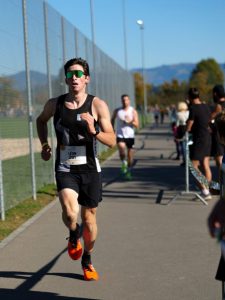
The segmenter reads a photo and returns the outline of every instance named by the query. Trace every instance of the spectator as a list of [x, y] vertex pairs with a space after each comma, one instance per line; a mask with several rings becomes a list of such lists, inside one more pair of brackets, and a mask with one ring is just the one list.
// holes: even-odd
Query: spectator
[[155, 123], [155, 127], [158, 127], [159, 122], [160, 110], [158, 105], [156, 104], [153, 111]]
[[176, 122], [172, 122], [171, 127], [174, 139], [176, 150], [176, 155], [175, 160], [180, 160], [181, 150], [180, 152], [179, 142], [177, 138], [177, 126]]
[[[190, 102], [190, 110], [189, 117], [187, 123], [187, 132], [191, 132], [193, 139], [193, 143], [190, 147], [190, 158], [192, 162], [194, 168], [198, 171], [202, 168], [204, 174], [209, 182], [210, 182], [212, 178], [211, 171], [209, 163], [211, 147], [211, 134], [209, 129], [210, 115], [211, 113], [208, 105], [201, 102], [199, 92], [197, 88], [190, 88], [188, 94]], [[211, 195], [208, 188], [202, 184], [198, 182], [198, 185], [201, 191], [201, 196], [206, 200], [211, 200]]]
[[179, 147], [182, 158], [183, 162], [182, 160], [181, 166], [184, 166], [185, 164], [185, 154], [184, 143], [183, 139], [186, 131], [186, 123], [188, 119], [189, 115], [188, 107], [186, 103], [187, 102], [179, 102], [177, 108], [177, 137], [178, 147]]
[[225, 152], [225, 146], [219, 142], [218, 134], [214, 122], [216, 115], [225, 109], [225, 94], [224, 87], [221, 85], [215, 85], [213, 89], [213, 98], [215, 105], [214, 109], [211, 114], [211, 121], [210, 125], [212, 132], [212, 141], [211, 156], [214, 157], [218, 171], [218, 181], [219, 179], [221, 166], [222, 164], [222, 159]]
[[160, 110], [160, 123], [163, 124], [164, 123], [165, 109], [162, 107]]

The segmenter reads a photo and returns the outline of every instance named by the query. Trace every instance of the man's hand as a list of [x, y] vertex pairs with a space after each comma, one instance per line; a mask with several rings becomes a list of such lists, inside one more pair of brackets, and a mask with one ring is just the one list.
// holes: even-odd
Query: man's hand
[[222, 229], [225, 225], [225, 201], [222, 199], [221, 198], [215, 205], [210, 214], [208, 218], [208, 228], [211, 236], [213, 237], [217, 237], [219, 231], [222, 231]]
[[51, 148], [47, 143], [46, 145], [42, 147], [42, 149], [41, 156], [43, 160], [47, 161], [51, 158], [52, 152]]
[[80, 115], [81, 119], [86, 121], [88, 126], [88, 130], [90, 134], [95, 134], [96, 131], [94, 125], [94, 117], [92, 115], [91, 116], [89, 112], [85, 113], [83, 113]]

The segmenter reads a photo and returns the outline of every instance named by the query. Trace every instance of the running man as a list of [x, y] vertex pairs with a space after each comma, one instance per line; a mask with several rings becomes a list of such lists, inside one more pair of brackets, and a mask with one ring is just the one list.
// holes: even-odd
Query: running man
[[[57, 188], [62, 209], [62, 216], [64, 224], [68, 227], [69, 231], [68, 246], [68, 254], [73, 260], [77, 260], [82, 256], [81, 262], [85, 280], [98, 280], [99, 276], [92, 264], [91, 257], [97, 235], [97, 228], [96, 215], [98, 204], [102, 199], [101, 170], [97, 156], [96, 148], [97, 140], [107, 146], [112, 147], [116, 144], [116, 140], [111, 123], [109, 110], [107, 104], [102, 100], [97, 97], [87, 94], [86, 87], [90, 80], [89, 67], [88, 63], [81, 58], [72, 58], [64, 64], [65, 80], [70, 92], [55, 98], [49, 99], [45, 105], [43, 110], [37, 119], [37, 131], [42, 147], [41, 155], [43, 160], [50, 160], [52, 150], [48, 143], [48, 133], [47, 124], [51, 117], [53, 117], [57, 141], [55, 169]], [[84, 251], [80, 239], [81, 231], [78, 222], [78, 217], [81, 205], [81, 216], [83, 227], [82, 235], [84, 242]]]
[[[135, 128], [139, 128], [139, 123], [138, 114], [136, 110], [130, 105], [130, 99], [127, 94], [123, 94], [121, 97], [122, 106], [114, 110], [111, 121], [114, 128], [115, 123], [115, 119], [117, 122], [116, 132], [117, 140], [117, 144], [121, 161], [122, 163], [121, 170], [127, 179], [131, 180], [131, 168], [133, 164], [134, 149], [133, 149], [135, 141]], [[127, 154], [125, 153], [127, 148]]]

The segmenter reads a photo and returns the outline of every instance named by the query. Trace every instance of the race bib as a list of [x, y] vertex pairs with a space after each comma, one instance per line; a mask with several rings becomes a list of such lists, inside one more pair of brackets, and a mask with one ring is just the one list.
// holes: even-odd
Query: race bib
[[87, 164], [86, 149], [86, 147], [84, 146], [60, 146], [60, 164], [67, 165], [80, 165]]

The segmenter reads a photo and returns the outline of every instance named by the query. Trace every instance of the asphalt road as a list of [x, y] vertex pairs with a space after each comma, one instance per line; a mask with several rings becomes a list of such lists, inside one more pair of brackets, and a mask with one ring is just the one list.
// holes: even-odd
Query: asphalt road
[[[66, 239], [68, 233], [61, 220], [61, 210], [57, 199], [1, 243], [0, 248], [0, 299], [5, 300], [68, 300], [72, 299], [109, 300], [147, 299], [152, 300], [214, 300], [221, 299], [221, 283], [214, 279], [220, 255], [219, 245], [209, 237], [206, 225], [206, 219], [217, 198], [215, 195], [207, 206], [195, 198], [193, 194], [181, 195], [168, 206], [169, 201], [179, 193], [185, 189], [185, 168], [178, 166], [181, 162], [174, 160], [173, 154], [175, 147], [168, 125], [162, 125], [157, 128], [145, 128], [137, 135], [135, 162], [132, 181], [127, 181], [119, 174], [120, 163], [117, 153], [103, 164], [103, 200], [98, 211], [98, 218], [99, 234], [93, 257], [93, 263], [100, 275], [100, 280], [96, 282], [84, 282], [80, 262], [71, 261], [66, 252]], [[190, 191], [197, 192], [192, 178], [190, 178]]]

